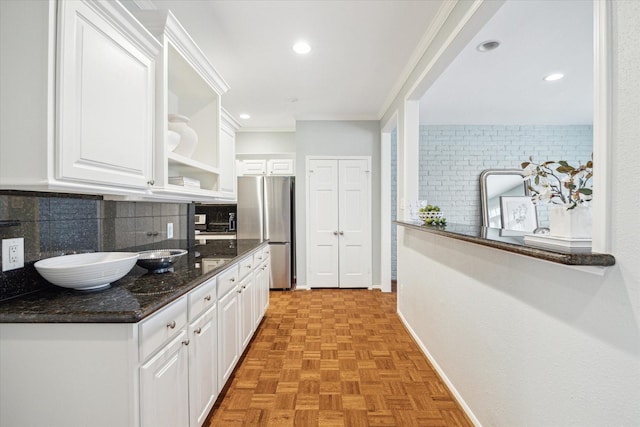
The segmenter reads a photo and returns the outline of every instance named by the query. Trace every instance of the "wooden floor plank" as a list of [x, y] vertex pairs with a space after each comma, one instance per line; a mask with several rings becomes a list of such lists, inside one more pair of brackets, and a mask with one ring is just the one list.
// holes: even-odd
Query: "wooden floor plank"
[[393, 426], [443, 426], [468, 427], [472, 424], [404, 327], [396, 313], [396, 294], [377, 291], [323, 289], [309, 291], [271, 292], [269, 310], [225, 389], [216, 403], [205, 426], [318, 426], [322, 427]]

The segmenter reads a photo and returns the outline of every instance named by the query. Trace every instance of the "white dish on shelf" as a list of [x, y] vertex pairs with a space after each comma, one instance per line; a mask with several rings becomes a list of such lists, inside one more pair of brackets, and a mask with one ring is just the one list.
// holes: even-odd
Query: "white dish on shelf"
[[80, 290], [95, 290], [109, 287], [111, 283], [125, 276], [135, 266], [139, 253], [123, 252], [96, 252], [80, 254], [66, 255], [49, 258], [38, 261], [34, 265], [39, 274], [52, 284], [62, 287]]

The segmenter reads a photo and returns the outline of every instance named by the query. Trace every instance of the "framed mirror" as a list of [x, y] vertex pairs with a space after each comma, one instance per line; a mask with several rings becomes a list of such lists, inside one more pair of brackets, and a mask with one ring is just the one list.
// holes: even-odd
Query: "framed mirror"
[[523, 179], [524, 175], [523, 171], [519, 169], [491, 169], [483, 171], [480, 175], [480, 189], [482, 216], [482, 225], [486, 227], [499, 228], [503, 228], [502, 217], [501, 197], [508, 197], [529, 196], [529, 191]]

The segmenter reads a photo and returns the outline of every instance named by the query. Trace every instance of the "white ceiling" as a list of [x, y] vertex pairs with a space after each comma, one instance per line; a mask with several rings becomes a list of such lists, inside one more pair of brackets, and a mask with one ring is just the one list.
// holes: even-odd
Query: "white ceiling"
[[[242, 130], [294, 130], [296, 120], [328, 119], [345, 120], [378, 120], [424, 47], [423, 37], [438, 10], [446, 0], [125, 0], [126, 6], [145, 5], [171, 9], [231, 87], [223, 97], [223, 105], [242, 126]], [[427, 92], [420, 106], [424, 123], [490, 123], [494, 124], [527, 123], [591, 123], [592, 111], [591, 0], [509, 0]], [[480, 54], [475, 51], [475, 44], [496, 37], [503, 45], [495, 52]], [[312, 46], [312, 52], [305, 56], [296, 55], [290, 47], [299, 39], [306, 39]], [[541, 81], [544, 74], [561, 68], [567, 76], [563, 81], [550, 84]], [[251, 120], [241, 120], [238, 115], [245, 112], [251, 114]]]
[[[593, 116], [593, 3], [585, 0], [526, 0], [512, 0], [506, 2], [455, 59], [421, 99], [420, 112], [421, 124], [499, 124], [503, 125], [532, 124], [592, 124]], [[498, 40], [502, 45], [494, 51], [481, 53], [475, 47], [488, 40]], [[553, 82], [546, 82], [541, 79], [552, 72], [563, 72], [566, 78]]]
[[[170, 9], [192, 36], [231, 88], [223, 97], [223, 106], [247, 129], [294, 130], [296, 119], [358, 119], [377, 120], [405, 69], [442, 2], [415, 0], [377, 0], [373, 1], [333, 0], [274, 1], [268, 0], [221, 1], [203, 0], [152, 0], [157, 7]], [[307, 56], [299, 56], [292, 51], [292, 44], [302, 38], [310, 43], [312, 50]], [[252, 115], [250, 120], [238, 119], [243, 111]]]

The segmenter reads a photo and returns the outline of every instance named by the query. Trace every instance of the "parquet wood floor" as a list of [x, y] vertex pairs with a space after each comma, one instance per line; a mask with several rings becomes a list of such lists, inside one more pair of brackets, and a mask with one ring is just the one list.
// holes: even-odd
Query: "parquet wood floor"
[[271, 292], [270, 308], [228, 385], [219, 398], [205, 426], [319, 426], [324, 427], [409, 426], [473, 426], [406, 330], [396, 314], [396, 294], [365, 290], [338, 290], [320, 289], [308, 291]]

